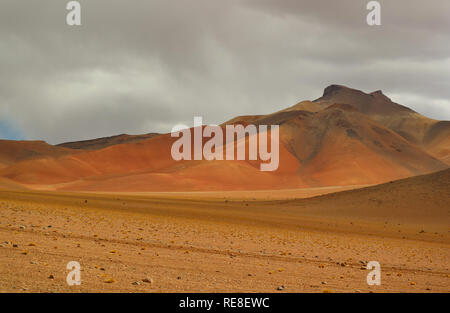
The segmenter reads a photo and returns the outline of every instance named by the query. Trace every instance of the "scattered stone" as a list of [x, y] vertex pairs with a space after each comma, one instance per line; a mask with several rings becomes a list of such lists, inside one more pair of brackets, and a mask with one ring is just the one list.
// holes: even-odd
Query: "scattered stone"
[[424, 233], [425, 231], [423, 229], [418, 233]]
[[48, 278], [50, 279], [54, 279], [54, 276], [53, 275], [49, 275]]
[[13, 244], [14, 249], [15, 248], [18, 248], [18, 244]]
[[141, 281], [143, 282], [152, 284], [153, 283], [153, 279], [151, 278], [145, 278]]
[[178, 276], [177, 279], [180, 280], [182, 279], [181, 276]]
[[321, 283], [322, 285], [326, 285], [328, 283], [326, 281], [322, 281]]
[[278, 287], [277, 290], [281, 291], [285, 289], [285, 287], [286, 286], [282, 285]]
[[131, 284], [136, 285], [141, 285], [141, 282], [139, 281], [135, 281]]

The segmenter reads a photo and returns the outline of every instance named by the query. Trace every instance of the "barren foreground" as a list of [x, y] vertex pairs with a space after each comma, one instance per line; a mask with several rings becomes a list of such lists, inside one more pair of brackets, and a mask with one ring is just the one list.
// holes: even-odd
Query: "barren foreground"
[[[5, 292], [366, 292], [450, 292], [448, 213], [448, 205], [443, 207], [438, 198], [446, 199], [446, 195], [435, 193], [426, 210], [427, 219], [415, 214], [402, 216], [402, 208], [390, 208], [390, 202], [384, 199], [385, 192], [374, 198], [379, 186], [367, 188], [303, 200], [263, 201], [256, 199], [226, 199], [226, 194], [216, 198], [204, 197], [181, 199], [179, 195], [123, 195], [6, 191], [0, 192], [0, 291]], [[374, 260], [381, 264], [381, 286], [367, 286], [365, 263]], [[66, 263], [77, 260], [81, 265], [81, 286], [68, 286]], [[350, 219], [346, 212], [346, 198], [356, 194], [354, 203], [366, 203], [360, 207], [365, 213]], [[394, 182], [389, 196], [399, 193], [403, 185]], [[410, 196], [411, 205], [420, 203], [420, 199]], [[381, 212], [377, 218], [372, 212]], [[315, 208], [317, 213], [311, 213], [311, 208]], [[365, 196], [372, 200], [364, 201]]]

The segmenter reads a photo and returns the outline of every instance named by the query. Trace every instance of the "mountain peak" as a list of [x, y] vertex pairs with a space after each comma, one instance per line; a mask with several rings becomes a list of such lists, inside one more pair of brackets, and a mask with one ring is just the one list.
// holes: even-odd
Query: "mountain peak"
[[382, 91], [383, 90], [379, 90], [375, 91], [369, 94], [375, 97], [379, 97], [389, 101], [391, 101], [391, 99], [385, 95]]
[[325, 88], [323, 93], [323, 97], [330, 97], [338, 93], [347, 92], [355, 92], [353, 91], [359, 92], [358, 90], [347, 87], [343, 85], [333, 84]]

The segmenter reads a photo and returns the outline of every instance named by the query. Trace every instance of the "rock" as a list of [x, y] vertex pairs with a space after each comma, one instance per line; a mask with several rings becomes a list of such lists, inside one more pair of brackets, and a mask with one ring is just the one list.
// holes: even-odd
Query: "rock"
[[145, 278], [141, 281], [143, 282], [152, 284], [153, 283], [153, 279], [151, 278]]
[[15, 248], [18, 248], [18, 245], [17, 244], [13, 244], [14, 249]]
[[322, 281], [321, 283], [322, 285], [326, 285], [328, 283], [326, 281]]
[[282, 285], [278, 287], [277, 286], [277, 290], [279, 290], [280, 291], [285, 289], [285, 287], [286, 286]]
[[54, 276], [53, 275], [49, 275], [48, 278], [50, 279], [54, 279]]
[[141, 282], [139, 281], [135, 281], [131, 284], [136, 285], [141, 285]]

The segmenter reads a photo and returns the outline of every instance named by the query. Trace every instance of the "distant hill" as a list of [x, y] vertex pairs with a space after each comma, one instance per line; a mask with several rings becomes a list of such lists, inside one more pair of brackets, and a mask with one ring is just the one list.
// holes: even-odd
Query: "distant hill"
[[57, 146], [75, 149], [92, 150], [96, 150], [104, 148], [113, 145], [126, 143], [137, 142], [148, 139], [152, 138], [160, 134], [154, 133], [148, 133], [150, 134], [137, 135], [133, 135], [123, 134], [119, 135], [88, 140], [69, 142], [58, 144]]

